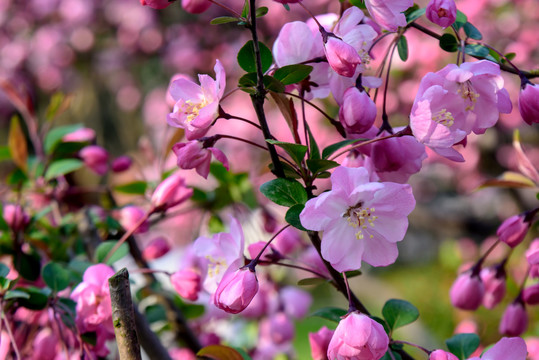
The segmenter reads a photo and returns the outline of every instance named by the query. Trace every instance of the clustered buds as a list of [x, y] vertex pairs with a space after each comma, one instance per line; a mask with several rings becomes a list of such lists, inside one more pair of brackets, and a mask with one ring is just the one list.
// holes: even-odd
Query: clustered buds
[[431, 0], [427, 6], [425, 16], [432, 22], [440, 26], [444, 29], [451, 25], [455, 22], [456, 18], [457, 10], [456, 5], [454, 0]]

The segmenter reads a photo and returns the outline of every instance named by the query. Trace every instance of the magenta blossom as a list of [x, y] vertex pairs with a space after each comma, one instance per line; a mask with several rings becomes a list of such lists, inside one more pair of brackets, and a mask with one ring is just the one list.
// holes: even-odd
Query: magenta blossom
[[169, 90], [172, 97], [176, 102], [174, 106], [173, 112], [168, 115], [167, 120], [168, 124], [172, 126], [185, 129], [187, 138], [191, 140], [199, 138], [207, 132], [212, 122], [218, 117], [219, 111], [219, 102], [224, 93], [226, 82], [226, 77], [224, 69], [218, 59], [214, 68], [216, 76], [215, 80], [208, 75], [199, 75], [200, 86], [191, 81], [181, 78], [172, 82]]
[[485, 293], [482, 302], [485, 307], [489, 309], [492, 309], [502, 301], [505, 295], [506, 291], [506, 274], [502, 265], [498, 267], [490, 267], [482, 269], [480, 273], [480, 276], [485, 288]]
[[339, 117], [340, 121], [348, 133], [354, 133], [358, 134], [366, 132], [371, 128], [375, 121], [377, 112], [376, 105], [366, 92], [362, 88], [361, 90], [356, 87], [352, 87], [344, 92], [343, 102], [339, 110]]
[[204, 12], [209, 9], [210, 5], [211, 7], [211, 2], [208, 0], [182, 0], [181, 4], [183, 9], [188, 12], [194, 14], [199, 14]]
[[456, 5], [454, 0], [430, 0], [427, 6], [426, 11], [426, 17], [432, 22], [440, 26], [444, 29], [453, 24], [456, 20], [457, 10]]
[[362, 260], [374, 266], [386, 266], [394, 262], [398, 255], [397, 242], [402, 240], [408, 227], [408, 216], [415, 206], [415, 200], [410, 186], [393, 183], [381, 183], [369, 182], [370, 173], [364, 168], [349, 168], [340, 166], [331, 174], [332, 190], [321, 194], [317, 197], [308, 201], [300, 216], [301, 223], [307, 229], [324, 232], [321, 247], [322, 257], [331, 263], [334, 268], [340, 272], [360, 269]]
[[201, 275], [195, 269], [187, 268], [178, 271], [171, 275], [170, 279], [173, 286], [180, 296], [191, 301], [195, 301], [198, 299], [198, 295], [201, 289]]
[[402, 13], [413, 5], [413, 0], [365, 0], [365, 4], [369, 13], [376, 23], [383, 27], [385, 30], [396, 31], [398, 27], [403, 27], [407, 25], [405, 15]]
[[99, 146], [95, 145], [91, 145], [85, 147], [79, 151], [79, 156], [84, 162], [86, 166], [99, 175], [103, 175], [107, 172], [108, 168], [108, 162], [109, 156], [107, 151], [103, 148]]
[[380, 359], [386, 352], [388, 348], [389, 339], [382, 325], [365, 315], [356, 311], [346, 315], [339, 323], [329, 343], [327, 355], [329, 359]]
[[526, 82], [525, 83], [520, 93], [518, 104], [520, 113], [522, 117], [527, 124], [531, 125], [535, 123], [539, 123], [539, 85]]
[[329, 344], [334, 333], [334, 331], [324, 326], [317, 332], [313, 333], [309, 333], [309, 341], [311, 349], [311, 355], [314, 360], [327, 360], [327, 352]]
[[235, 271], [228, 271], [220, 281], [214, 296], [214, 304], [219, 308], [229, 313], [236, 314], [244, 310], [250, 303], [258, 291], [258, 281], [254, 270], [250, 270], [249, 268], [242, 268]]
[[132, 163], [132, 161], [131, 157], [124, 155], [125, 156], [120, 156], [113, 160], [111, 166], [113, 172], [117, 173], [122, 172], [127, 170], [131, 167]]
[[[122, 226], [127, 232], [133, 230], [135, 234], [140, 234], [148, 232], [150, 226], [146, 216], [146, 212], [142, 208], [132, 205], [128, 205], [121, 209], [119, 213], [119, 218], [118, 220]], [[137, 224], [141, 221], [143, 222], [137, 227]], [[147, 220], [141, 220], [144, 216]]]
[[429, 358], [428, 360], [458, 360], [458, 357], [457, 357], [453, 354], [445, 351], [443, 350], [438, 349], [430, 353]]
[[474, 357], [467, 360], [525, 360], [527, 355], [527, 350], [525, 341], [521, 338], [517, 337], [513, 337], [509, 338], [505, 337], [500, 340], [493, 346], [483, 353], [481, 357]]
[[212, 155], [225, 166], [228, 171], [229, 167], [228, 160], [222, 151], [213, 147], [204, 147], [204, 142], [193, 140], [187, 143], [176, 143], [172, 149], [177, 158], [177, 165], [183, 169], [191, 169], [195, 168], [197, 173], [206, 179], [209, 174]]
[[12, 204], [8, 203], [9, 204], [5, 204], [2, 210], [2, 214], [5, 222], [13, 231], [17, 232], [25, 229], [28, 224], [29, 224], [30, 220], [29, 216], [20, 205], [16, 204]]
[[521, 299], [517, 298], [514, 302], [509, 305], [508, 306], [505, 311], [500, 322], [499, 329], [500, 334], [511, 336], [519, 336], [525, 332], [528, 326], [529, 321], [528, 316], [524, 304]]
[[150, 7], [156, 9], [163, 9], [171, 5], [174, 0], [140, 0], [141, 5]]
[[527, 233], [531, 223], [526, 221], [526, 216], [525, 212], [524, 214], [515, 215], [510, 217], [503, 222], [498, 229], [497, 232], [500, 241], [501, 241], [513, 248], [520, 244], [524, 239]]
[[145, 260], [153, 260], [163, 256], [171, 250], [169, 242], [163, 237], [159, 236], [152, 240], [144, 249], [142, 255]]
[[481, 305], [485, 291], [484, 285], [478, 274], [469, 271], [459, 275], [450, 290], [450, 297], [452, 305], [460, 309], [467, 310], [476, 310]]
[[361, 63], [361, 58], [356, 50], [350, 45], [345, 42], [341, 39], [334, 36], [330, 35], [325, 42], [324, 46], [324, 50], [328, 63], [335, 72], [341, 76], [350, 77], [354, 76], [357, 65]]
[[182, 177], [177, 173], [171, 175], [161, 182], [156, 188], [152, 196], [151, 201], [152, 205], [157, 209], [161, 210], [165, 210], [183, 203], [193, 195], [193, 189], [187, 188], [183, 177]]

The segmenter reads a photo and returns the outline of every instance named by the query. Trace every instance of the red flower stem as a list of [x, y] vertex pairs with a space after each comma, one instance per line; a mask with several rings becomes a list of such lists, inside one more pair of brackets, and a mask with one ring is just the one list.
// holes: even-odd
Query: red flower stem
[[19, 350], [17, 346], [16, 341], [11, 328], [5, 314], [3, 310], [3, 303], [2, 305], [1, 318], [4, 322], [6, 330], [10, 339], [13, 349], [15, 353], [16, 357], [17, 360], [22, 360]]
[[383, 122], [377, 135], [381, 134], [385, 130], [392, 134], [394, 133], [391, 126], [389, 123], [386, 107], [387, 99], [387, 93], [389, 85], [389, 78], [391, 69], [392, 59], [400, 38], [401, 36], [396, 37], [392, 48], [389, 56], [385, 83], [382, 109], [382, 120]]
[[346, 272], [342, 272], [342, 274], [346, 288], [348, 300], [349, 300], [349, 306], [348, 313], [352, 312], [357, 310], [352, 300], [350, 288]]
[[277, 265], [285, 267], [292, 268], [304, 271], [309, 272], [323, 279], [327, 279], [329, 281], [326, 276], [312, 269], [305, 267], [297, 265], [279, 262], [273, 262], [267, 261], [261, 260], [263, 261], [259, 261], [259, 264], [266, 265]]
[[415, 347], [421, 350], [427, 354], [429, 354], [433, 351], [430, 351], [427, 349], [419, 345], [405, 341], [399, 340], [394, 340], [390, 342], [392, 343], [399, 344], [403, 344]]
[[123, 234], [123, 235], [120, 239], [115, 245], [109, 252], [103, 261], [103, 263], [107, 263], [107, 262], [119, 248], [143, 223], [147, 220], [152, 213], [153, 213], [154, 209], [152, 207], [152, 209], [143, 215], [135, 225]]

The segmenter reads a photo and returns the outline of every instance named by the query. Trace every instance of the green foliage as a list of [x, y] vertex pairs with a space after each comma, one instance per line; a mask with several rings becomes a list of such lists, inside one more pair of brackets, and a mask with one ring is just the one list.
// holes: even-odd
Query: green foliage
[[21, 276], [27, 280], [34, 281], [38, 279], [40, 274], [41, 267], [41, 263], [40, 258], [37, 254], [33, 253], [28, 254], [26, 253], [19, 253], [14, 256], [14, 266]]
[[284, 66], [276, 70], [273, 76], [280, 81], [285, 85], [295, 84], [300, 82], [309, 76], [313, 69], [313, 67], [311, 66], [300, 64], [290, 65]]
[[62, 175], [64, 175], [77, 170], [83, 167], [84, 163], [80, 160], [76, 159], [63, 159], [52, 162], [45, 172], [45, 179], [50, 180]]
[[482, 45], [478, 44], [467, 44], [465, 47], [465, 53], [469, 55], [485, 58], [489, 55], [489, 49], [486, 47]]
[[115, 186], [114, 189], [116, 191], [127, 194], [140, 195], [144, 195], [146, 191], [147, 187], [147, 183], [144, 181], [134, 181], [129, 183], [121, 185]]
[[466, 22], [463, 27], [464, 31], [469, 38], [477, 40], [482, 40], [482, 35], [478, 29], [473, 25], [469, 22]]
[[397, 46], [398, 53], [401, 60], [404, 62], [408, 59], [408, 45], [406, 37], [403, 34], [399, 39]]
[[256, 17], [262, 17], [268, 13], [268, 8], [264, 6], [260, 7], [261, 8], [256, 9]]
[[415, 306], [408, 302], [403, 300], [395, 299], [390, 299], [385, 303], [383, 308], [382, 313], [391, 331], [398, 328], [411, 323], [415, 321], [419, 316], [419, 311]]
[[457, 334], [450, 338], [446, 340], [446, 344], [448, 348], [448, 350], [456, 356], [461, 360], [468, 358], [478, 347], [480, 343], [479, 335], [472, 333], [463, 333], [461, 334]]
[[405, 12], [407, 23], [410, 23], [414, 21], [425, 14], [426, 10], [425, 8], [420, 8], [422, 9], [415, 7], [415, 8], [413, 7], [411, 8]]
[[292, 206], [288, 209], [288, 210], [285, 216], [285, 220], [291, 225], [296, 228], [303, 231], [308, 231], [302, 225], [299, 216], [301, 212], [302, 212], [304, 208], [304, 204], [297, 204]]
[[217, 25], [240, 21], [239, 19], [235, 17], [223, 16], [221, 17], [217, 17], [211, 20], [210, 23], [212, 25]]
[[11, 156], [10, 152], [9, 147], [5, 146], [0, 146], [0, 162], [2, 161], [11, 160]]
[[[104, 262], [105, 259], [114, 246], [116, 245], [117, 241], [113, 240], [109, 240], [102, 243], [97, 247], [95, 254], [96, 262], [100, 263]], [[111, 265], [118, 260], [124, 257], [129, 252], [129, 248], [127, 244], [123, 243], [114, 253], [107, 261], [106, 264]]]
[[44, 281], [50, 289], [56, 292], [63, 290], [69, 286], [71, 277], [70, 271], [66, 269], [66, 267], [56, 262], [48, 262], [43, 268], [42, 272], [42, 276]]
[[464, 26], [467, 22], [467, 16], [459, 10], [457, 10], [456, 20], [453, 26], [458, 30]]
[[281, 178], [277, 178], [262, 184], [260, 188], [261, 193], [276, 204], [289, 207], [298, 204], [304, 204], [308, 199], [306, 191], [300, 183], [291, 179]]
[[439, 47], [448, 52], [455, 52], [458, 50], [459, 44], [455, 36], [451, 34], [445, 33], [447, 34], [443, 34], [439, 41]]
[[82, 124], [76, 124], [72, 125], [61, 126], [54, 128], [48, 132], [44, 140], [44, 149], [47, 154], [52, 154], [58, 145], [62, 142], [62, 138], [66, 135], [75, 131], [83, 127]]
[[350, 145], [357, 142], [367, 140], [365, 139], [353, 139], [349, 140], [344, 140], [333, 144], [328, 146], [323, 150], [322, 155], [322, 159], [326, 159], [338, 150], [348, 145]]
[[33, 310], [42, 310], [47, 306], [48, 302], [48, 297], [50, 294], [50, 290], [45, 288], [46, 289], [40, 289], [36, 287], [30, 286], [26, 288], [17, 288], [18, 291], [26, 293], [29, 296], [19, 296], [18, 301], [19, 305], [28, 309]]
[[340, 164], [334, 161], [322, 159], [316, 159], [314, 160], [307, 160], [306, 162], [309, 169], [314, 174], [328, 170], [336, 167]]
[[284, 142], [270, 139], [266, 139], [267, 142], [280, 147], [284, 150], [290, 155], [292, 159], [297, 165], [301, 165], [307, 151], [307, 146], [299, 144]]
[[334, 307], [324, 307], [312, 313], [311, 316], [315, 316], [323, 318], [334, 322], [339, 323], [341, 319], [341, 317], [347, 314], [347, 311], [343, 309]]
[[305, 286], [318, 285], [329, 282], [327, 280], [319, 277], [315, 277], [311, 278], [306, 278], [300, 279], [297, 283], [298, 286]]
[[[237, 57], [237, 61], [241, 68], [247, 72], [256, 72], [256, 59], [255, 55], [254, 42], [250, 39], [239, 51]], [[265, 72], [269, 69], [273, 62], [273, 59], [271, 51], [267, 46], [260, 42], [259, 41], [260, 54], [262, 66], [262, 72]]]
[[197, 352], [197, 358], [211, 359], [228, 360], [246, 360], [238, 351], [233, 348], [227, 346], [221, 345], [210, 345], [203, 348]]

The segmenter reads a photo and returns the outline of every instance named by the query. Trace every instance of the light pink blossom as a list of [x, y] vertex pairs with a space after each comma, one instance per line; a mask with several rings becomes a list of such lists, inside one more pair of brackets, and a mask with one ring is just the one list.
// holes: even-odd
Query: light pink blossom
[[157, 209], [161, 210], [165, 210], [183, 203], [193, 195], [193, 188], [186, 188], [185, 179], [177, 173], [171, 175], [161, 182], [156, 188], [152, 196], [151, 201], [152, 205]]
[[7, 203], [3, 205], [2, 214], [3, 218], [6, 223], [13, 231], [17, 232], [25, 229], [27, 225], [28, 225], [30, 221], [30, 217], [28, 215], [20, 205]]
[[191, 169], [195, 168], [197, 173], [206, 179], [209, 174], [212, 155], [220, 162], [224, 165], [227, 170], [229, 169], [228, 159], [222, 151], [214, 147], [205, 147], [204, 142], [194, 140], [187, 143], [176, 143], [172, 149], [177, 158], [177, 165], [183, 169]]
[[214, 296], [214, 304], [219, 308], [229, 313], [236, 314], [244, 310], [250, 303], [258, 291], [258, 281], [254, 270], [247, 268], [241, 268], [235, 271], [228, 271], [220, 281]]
[[201, 289], [201, 276], [199, 272], [194, 269], [190, 268], [186, 268], [178, 271], [171, 275], [170, 279], [173, 286], [180, 296], [191, 301], [195, 301], [198, 299], [198, 295]]
[[453, 24], [456, 20], [457, 10], [456, 5], [454, 0], [430, 0], [426, 8], [426, 17], [432, 22], [440, 26], [444, 29]]
[[182, 0], [181, 4], [183, 9], [188, 12], [194, 14], [199, 14], [204, 12], [209, 9], [210, 5], [211, 7], [211, 2], [208, 0]]
[[374, 21], [387, 30], [396, 31], [398, 27], [404, 27], [407, 23], [403, 12], [412, 6], [413, 6], [413, 0], [365, 0], [365, 4], [369, 13], [374, 20]]
[[[119, 218], [118, 220], [122, 226], [126, 231], [132, 230], [143, 217], [146, 216], [146, 212], [139, 207], [133, 205], [129, 205], [121, 209], [119, 213]], [[141, 223], [134, 231], [135, 234], [141, 234], [147, 232], [149, 229], [149, 223], [147, 219]]]
[[480, 273], [480, 276], [485, 288], [484, 296], [482, 302], [485, 307], [489, 309], [492, 309], [502, 301], [504, 296], [506, 292], [506, 274], [502, 265], [498, 267], [490, 267], [482, 269]]
[[141, 5], [150, 7], [156, 9], [163, 9], [167, 7], [172, 4], [172, 1], [166, 0], [140, 0]]
[[191, 81], [181, 78], [172, 82], [169, 90], [172, 97], [176, 102], [174, 106], [173, 112], [168, 115], [167, 120], [168, 124], [172, 126], [185, 129], [187, 138], [191, 140], [202, 137], [208, 131], [211, 124], [218, 116], [219, 112], [219, 102], [224, 93], [226, 82], [225, 70], [218, 59], [214, 68], [216, 76], [215, 80], [208, 75], [199, 75], [200, 86]]
[[521, 299], [517, 299], [507, 307], [504, 313], [500, 322], [499, 329], [500, 334], [511, 336], [519, 336], [525, 332], [528, 326], [529, 319], [524, 304]]
[[301, 222], [304, 227], [311, 230], [324, 232], [321, 247], [321, 252], [324, 259], [330, 262], [337, 271], [347, 271], [360, 269], [362, 260], [374, 266], [386, 266], [394, 262], [398, 255], [397, 242], [402, 240], [408, 227], [408, 216], [415, 206], [415, 200], [410, 186], [388, 182], [380, 183], [369, 182], [369, 172], [364, 168], [347, 168], [342, 166], [335, 169], [331, 176], [332, 190], [321, 194], [317, 197], [308, 201], [300, 215]]
[[131, 166], [132, 165], [132, 161], [131, 157], [127, 156], [123, 155], [125, 156], [120, 156], [113, 160], [112, 164], [111, 165], [112, 171], [116, 173], [121, 172], [128, 170]]
[[280, 296], [282, 305], [286, 314], [291, 317], [299, 319], [304, 317], [307, 315], [310, 306], [312, 302], [312, 297], [309, 293], [294, 286], [286, 286], [280, 290]]
[[505, 337], [500, 340], [493, 346], [484, 352], [481, 357], [474, 357], [467, 360], [526, 360], [527, 350], [525, 341], [521, 338], [517, 337], [513, 337], [509, 338]]
[[107, 151], [103, 148], [99, 146], [95, 145], [91, 145], [85, 147], [79, 151], [79, 156], [84, 162], [86, 166], [99, 175], [103, 175], [107, 172], [108, 168], [108, 160], [109, 156]]
[[343, 102], [339, 110], [339, 119], [348, 133], [363, 133], [370, 129], [374, 123], [377, 114], [376, 105], [366, 92], [362, 88], [361, 90], [356, 87], [351, 87], [343, 94]]
[[357, 65], [361, 63], [361, 59], [358, 53], [353, 47], [342, 40], [334, 36], [327, 36], [324, 46], [324, 50], [328, 63], [335, 72], [341, 76], [350, 77], [354, 76]]
[[142, 255], [145, 260], [153, 260], [158, 258], [164, 255], [169, 252], [171, 248], [169, 242], [163, 237], [159, 236], [152, 240], [144, 249]]
[[481, 305], [485, 291], [485, 287], [478, 274], [468, 271], [458, 276], [458, 277], [453, 284], [450, 290], [450, 299], [453, 306], [465, 310], [476, 310]]
[[429, 359], [427, 360], [458, 360], [458, 357], [457, 357], [453, 354], [445, 351], [443, 350], [438, 349], [429, 354]]
[[530, 223], [526, 221], [526, 217], [525, 214], [518, 214], [510, 217], [503, 222], [497, 230], [498, 239], [513, 248], [521, 243], [525, 237], [529, 229]]
[[329, 344], [334, 333], [334, 330], [330, 330], [324, 325], [320, 330], [314, 333], [309, 333], [309, 341], [311, 349], [311, 355], [314, 360], [327, 360], [327, 353]]
[[519, 110], [522, 117], [527, 124], [531, 125], [535, 123], [539, 123], [539, 85], [526, 82], [525, 83], [520, 93], [518, 104]]

